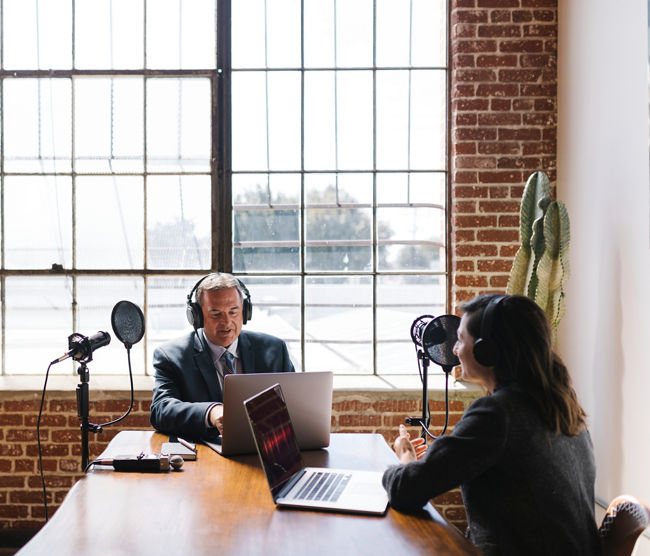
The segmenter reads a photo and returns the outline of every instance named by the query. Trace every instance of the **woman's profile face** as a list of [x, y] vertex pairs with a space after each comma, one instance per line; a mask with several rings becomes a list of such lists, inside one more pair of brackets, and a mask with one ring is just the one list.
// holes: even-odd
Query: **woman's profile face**
[[484, 366], [477, 362], [474, 357], [473, 350], [475, 339], [467, 330], [467, 326], [468, 314], [466, 313], [462, 316], [458, 331], [458, 339], [454, 347], [454, 354], [459, 358], [461, 366], [461, 379], [471, 382], [479, 384], [486, 388], [489, 392], [493, 391], [496, 385], [496, 380], [493, 368]]

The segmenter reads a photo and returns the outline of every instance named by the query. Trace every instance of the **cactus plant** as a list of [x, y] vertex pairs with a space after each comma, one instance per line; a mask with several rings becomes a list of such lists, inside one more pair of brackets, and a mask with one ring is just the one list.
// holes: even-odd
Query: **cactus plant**
[[565, 310], [564, 299], [564, 285], [570, 273], [568, 255], [570, 236], [569, 215], [563, 202], [552, 200], [549, 179], [544, 172], [535, 172], [528, 178], [521, 201], [520, 212], [520, 247], [515, 256], [507, 287], [507, 293], [525, 295], [531, 298], [545, 311], [554, 334]]

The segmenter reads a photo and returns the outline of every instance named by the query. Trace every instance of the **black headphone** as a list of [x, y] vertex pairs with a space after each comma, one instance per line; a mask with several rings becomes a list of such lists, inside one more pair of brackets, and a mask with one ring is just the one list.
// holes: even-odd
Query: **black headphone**
[[[192, 301], [192, 297], [202, 282], [210, 276], [214, 275], [214, 273], [203, 277], [196, 283], [187, 297], [186, 308], [186, 314], [188, 321], [195, 330], [204, 326], [203, 317], [203, 313], [200, 304], [196, 301]], [[238, 283], [238, 289], [243, 299], [242, 315], [243, 317], [243, 324], [245, 324], [252, 318], [252, 304], [249, 291], [241, 280], [235, 278]]]
[[493, 366], [499, 361], [500, 357], [499, 349], [495, 341], [490, 338], [492, 330], [492, 326], [497, 308], [500, 302], [508, 296], [505, 295], [498, 295], [490, 299], [483, 311], [481, 319], [480, 337], [476, 339], [473, 348], [473, 354], [476, 361], [480, 364], [487, 367]]

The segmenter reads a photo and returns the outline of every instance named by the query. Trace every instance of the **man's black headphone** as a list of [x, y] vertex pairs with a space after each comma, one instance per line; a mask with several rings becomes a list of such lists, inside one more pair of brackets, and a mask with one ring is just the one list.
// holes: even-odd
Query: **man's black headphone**
[[492, 324], [495, 318], [497, 308], [500, 302], [508, 296], [505, 295], [497, 295], [490, 300], [484, 309], [482, 314], [481, 321], [480, 337], [476, 339], [473, 348], [473, 354], [476, 361], [480, 364], [487, 367], [493, 366], [499, 361], [500, 357], [499, 349], [495, 341], [490, 337], [492, 332]]
[[[208, 277], [219, 273], [213, 273], [203, 277], [196, 283], [187, 297], [186, 308], [186, 315], [189, 322], [195, 330], [204, 326], [203, 317], [203, 313], [200, 304], [196, 301], [192, 301], [192, 297], [202, 282]], [[243, 299], [242, 315], [243, 317], [243, 324], [245, 324], [252, 318], [252, 304], [249, 291], [241, 280], [235, 278], [238, 283], [238, 289]]]

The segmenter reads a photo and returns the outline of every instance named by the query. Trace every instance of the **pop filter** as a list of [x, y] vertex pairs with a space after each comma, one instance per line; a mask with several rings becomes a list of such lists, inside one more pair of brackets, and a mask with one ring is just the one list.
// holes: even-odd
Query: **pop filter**
[[128, 301], [124, 300], [118, 302], [114, 307], [112, 311], [111, 318], [112, 327], [116, 336], [125, 346], [128, 349], [141, 340], [145, 331], [145, 324], [143, 312], [138, 306]]
[[411, 334], [413, 341], [421, 346], [430, 360], [442, 367], [445, 372], [450, 372], [452, 368], [460, 364], [459, 360], [453, 352], [454, 346], [457, 340], [457, 332], [461, 319], [455, 315], [447, 314], [435, 318], [425, 315], [415, 320], [411, 329]]

